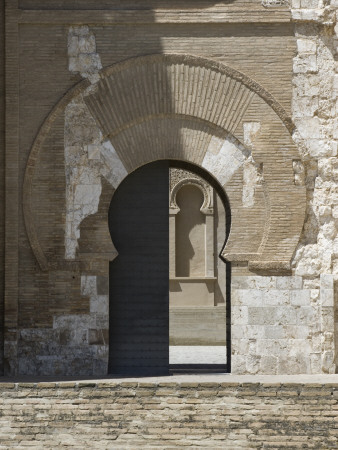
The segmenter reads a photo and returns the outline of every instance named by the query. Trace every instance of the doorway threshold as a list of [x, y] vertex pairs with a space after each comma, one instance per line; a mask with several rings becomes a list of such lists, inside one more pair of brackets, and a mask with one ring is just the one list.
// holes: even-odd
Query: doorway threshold
[[224, 374], [228, 373], [226, 364], [169, 364], [169, 371], [170, 375], [191, 374]]

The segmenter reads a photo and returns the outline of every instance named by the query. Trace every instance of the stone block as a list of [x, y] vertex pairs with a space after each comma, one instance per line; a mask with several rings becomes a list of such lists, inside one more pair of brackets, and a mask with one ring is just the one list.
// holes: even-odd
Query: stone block
[[294, 315], [296, 319], [296, 324], [299, 325], [303, 325], [308, 326], [306, 325], [311, 325], [315, 319], [315, 309], [310, 306], [301, 306], [295, 310], [294, 311]]
[[336, 74], [334, 75], [333, 86], [333, 94], [336, 96], [338, 96], [338, 74]]
[[286, 338], [291, 339], [305, 339], [305, 341], [308, 337], [309, 339], [311, 326], [307, 325], [287, 325], [283, 327], [285, 332]]
[[309, 306], [311, 302], [311, 290], [291, 290], [290, 295], [291, 305], [300, 306]]
[[106, 329], [92, 329], [88, 330], [88, 341], [89, 345], [106, 345], [109, 341], [109, 331]]
[[246, 368], [246, 356], [240, 355], [233, 355], [232, 358], [232, 373], [235, 374], [245, 374], [247, 373]]
[[248, 323], [248, 307], [246, 306], [233, 306], [231, 310], [232, 319], [232, 323], [239, 325], [247, 325]]
[[295, 74], [314, 73], [316, 73], [318, 70], [317, 62], [317, 58], [315, 54], [300, 54], [298, 57], [294, 58], [293, 63], [293, 70]]
[[278, 358], [278, 362], [277, 371], [278, 374], [286, 374], [290, 375], [299, 374], [304, 374], [308, 373], [308, 369], [310, 366], [310, 359], [300, 355], [296, 356], [282, 356]]
[[71, 57], [75, 57], [78, 55], [79, 51], [79, 40], [77, 36], [69, 35], [68, 40], [68, 56]]
[[241, 337], [244, 338], [257, 340], [255, 339], [264, 339], [265, 335], [265, 327], [261, 325], [248, 325], [245, 330], [246, 334]]
[[334, 292], [333, 288], [331, 289], [325, 289], [321, 288], [320, 291], [320, 297], [321, 305], [327, 307], [334, 307]]
[[273, 375], [277, 374], [277, 365], [278, 359], [276, 356], [272, 356], [268, 355], [270, 356], [262, 356], [260, 359], [260, 373], [265, 374]]
[[251, 307], [251, 305], [248, 309], [249, 321], [248, 320], [249, 325], [272, 325], [276, 324], [277, 318], [277, 308], [273, 307]]
[[96, 276], [82, 275], [81, 278], [81, 294], [84, 296], [95, 296], [97, 293], [97, 281]]
[[321, 321], [322, 331], [325, 332], [334, 332], [335, 325], [334, 316], [334, 311], [333, 307], [329, 307], [323, 306], [321, 309]]
[[269, 325], [264, 327], [264, 337], [267, 339], [284, 339], [288, 337], [286, 330], [286, 328], [282, 326], [277, 326], [275, 325], [271, 326]]
[[233, 340], [234, 339], [242, 339], [246, 337], [246, 334], [247, 330], [245, 325], [241, 325], [233, 324], [231, 328], [231, 332]]
[[53, 321], [53, 329], [68, 329], [73, 330], [95, 328], [95, 317], [90, 315], [81, 314], [75, 315], [64, 315], [54, 316]]
[[283, 289], [277, 290], [279, 289], [270, 289], [272, 290], [263, 291], [263, 306], [272, 306], [289, 305], [290, 303], [290, 290]]
[[309, 118], [295, 119], [295, 123], [299, 132], [303, 139], [318, 139], [322, 138], [322, 133], [320, 121], [317, 117], [311, 117], [313, 118]]
[[101, 151], [100, 150], [100, 146], [94, 145], [89, 145], [87, 146], [88, 158], [90, 160], [100, 160]]
[[302, 277], [298, 276], [280, 276], [276, 277], [276, 285], [277, 289], [283, 289], [281, 290], [290, 289], [302, 289], [302, 284], [303, 282]]
[[90, 312], [93, 313], [108, 314], [109, 310], [109, 299], [107, 295], [98, 295], [90, 298]]
[[233, 289], [232, 292], [233, 305], [259, 306], [263, 306], [263, 295], [262, 291], [257, 289], [243, 290], [237, 290]]
[[74, 73], [78, 72], [80, 67], [79, 64], [78, 57], [72, 57], [74, 56], [70, 57], [69, 56], [68, 65], [69, 71]]
[[90, 34], [86, 36], [81, 36], [78, 41], [79, 52], [87, 54], [94, 53], [96, 52], [96, 47], [95, 36], [92, 34]]
[[321, 353], [313, 353], [311, 354], [310, 355], [310, 371], [312, 374], [316, 374], [321, 373]]
[[316, 42], [314, 39], [306, 39], [298, 38], [297, 41], [297, 49], [299, 53], [304, 53], [315, 54], [317, 49]]
[[289, 350], [287, 346], [287, 342], [286, 340], [274, 339], [262, 339], [257, 341], [257, 354], [263, 356], [273, 356], [276, 358], [278, 358], [283, 355], [285, 356], [288, 354]]
[[97, 294], [100, 295], [108, 295], [109, 293], [109, 277], [107, 276], [97, 276]]
[[101, 189], [101, 184], [80, 184], [75, 187], [74, 204], [76, 208], [76, 206], [91, 205], [94, 213], [97, 211], [99, 198], [100, 198], [102, 187]]

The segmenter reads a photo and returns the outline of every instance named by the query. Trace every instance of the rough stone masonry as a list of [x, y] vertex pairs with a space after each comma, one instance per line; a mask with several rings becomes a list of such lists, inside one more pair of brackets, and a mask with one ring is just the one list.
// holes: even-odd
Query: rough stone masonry
[[328, 381], [299, 383], [280, 377], [274, 380], [255, 382], [255, 376], [246, 382], [234, 381], [207, 376], [191, 379], [180, 376], [177, 380], [159, 379], [141, 380], [109, 380], [74, 382], [2, 383], [0, 387], [0, 444], [1, 448], [82, 448], [89, 447], [94, 449], [127, 448], [210, 448], [214, 449], [271, 448], [295, 449], [299, 448], [326, 449], [337, 448], [337, 383]]

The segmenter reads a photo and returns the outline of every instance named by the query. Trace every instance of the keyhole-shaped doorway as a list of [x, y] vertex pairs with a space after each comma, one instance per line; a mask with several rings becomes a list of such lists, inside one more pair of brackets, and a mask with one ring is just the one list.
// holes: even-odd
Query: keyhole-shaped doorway
[[[191, 364], [191, 355], [196, 353], [199, 368], [220, 367], [222, 372], [230, 370], [230, 266], [222, 261], [218, 257], [230, 228], [229, 209], [226, 204], [226, 198], [220, 199], [212, 185], [213, 180], [205, 180], [209, 176], [189, 164], [166, 161], [158, 161], [145, 165], [129, 174], [114, 193], [109, 210], [109, 226], [112, 240], [119, 254], [110, 264], [109, 373], [127, 375], [164, 375], [175, 369], [181, 371], [190, 367], [196, 368], [196, 364]], [[217, 364], [210, 352], [222, 355], [221, 364]], [[218, 213], [223, 208], [223, 220]], [[202, 351], [203, 358], [197, 353]]]

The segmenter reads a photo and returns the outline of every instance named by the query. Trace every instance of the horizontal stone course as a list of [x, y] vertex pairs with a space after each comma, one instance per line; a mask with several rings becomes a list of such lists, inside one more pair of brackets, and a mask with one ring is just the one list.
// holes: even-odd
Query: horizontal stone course
[[201, 448], [267, 448], [336, 448], [338, 412], [338, 382], [319, 381], [299, 383], [287, 380], [265, 381], [225, 381], [223, 377], [218, 381], [175, 380], [171, 381], [157, 379], [148, 381], [110, 380], [0, 383], [0, 448], [83, 448]]

